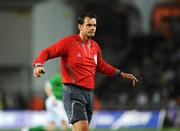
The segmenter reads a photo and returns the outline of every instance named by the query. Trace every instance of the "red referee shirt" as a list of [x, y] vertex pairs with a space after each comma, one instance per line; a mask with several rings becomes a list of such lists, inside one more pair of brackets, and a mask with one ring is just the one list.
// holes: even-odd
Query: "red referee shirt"
[[61, 57], [61, 58], [62, 80], [64, 84], [68, 83], [69, 84], [73, 84], [84, 87], [85, 88], [94, 89], [94, 79], [96, 71], [112, 76], [115, 75], [118, 70], [105, 62], [102, 58], [101, 53], [101, 51], [97, 43], [91, 39], [87, 42], [82, 41], [82, 40], [79, 35], [72, 35], [63, 38], [51, 46], [42, 50], [35, 60], [34, 61], [33, 65], [38, 64], [42, 64], [42, 65], [49, 59], [51, 59], [57, 57]]

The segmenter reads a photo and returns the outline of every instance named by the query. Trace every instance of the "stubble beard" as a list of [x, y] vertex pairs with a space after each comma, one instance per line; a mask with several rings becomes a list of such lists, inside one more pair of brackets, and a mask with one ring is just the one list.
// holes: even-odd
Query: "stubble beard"
[[91, 39], [92, 38], [96, 35], [95, 34], [94, 32], [93, 35], [87, 35], [87, 37]]

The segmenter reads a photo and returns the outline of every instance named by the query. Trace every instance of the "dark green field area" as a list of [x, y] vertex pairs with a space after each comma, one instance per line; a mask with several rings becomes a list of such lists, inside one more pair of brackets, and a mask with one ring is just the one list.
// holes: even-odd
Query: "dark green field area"
[[112, 130], [108, 129], [110, 130], [106, 129], [93, 129], [90, 131], [180, 131], [180, 129], [122, 129], [114, 130], [110, 129]]
[[[170, 128], [172, 129], [120, 129], [116, 130], [108, 129], [92, 129], [89, 131], [180, 131], [180, 129]], [[6, 129], [0, 129], [0, 131], [21, 131], [20, 129], [16, 129], [12, 130], [14, 129], [8, 129], [10, 130]], [[60, 131], [62, 130], [58, 130], [56, 131]], [[70, 129], [69, 131], [71, 131]]]

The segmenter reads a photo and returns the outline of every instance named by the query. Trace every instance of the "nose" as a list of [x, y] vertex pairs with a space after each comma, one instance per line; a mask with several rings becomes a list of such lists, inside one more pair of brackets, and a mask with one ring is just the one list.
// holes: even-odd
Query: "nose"
[[93, 30], [95, 30], [97, 28], [93, 26], [92, 25], [90, 29]]

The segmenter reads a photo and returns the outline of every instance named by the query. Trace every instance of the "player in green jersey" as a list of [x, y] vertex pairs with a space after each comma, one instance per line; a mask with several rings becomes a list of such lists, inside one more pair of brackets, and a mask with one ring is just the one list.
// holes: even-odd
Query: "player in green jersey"
[[65, 112], [64, 107], [62, 100], [62, 82], [60, 74], [55, 74], [50, 81], [46, 81], [45, 84], [45, 91], [47, 95], [47, 98], [45, 102], [47, 113], [47, 126], [41, 126], [41, 125], [34, 127], [32, 127], [28, 129], [23, 128], [22, 131], [55, 131], [57, 127], [58, 128], [61, 128], [61, 130], [66, 131], [68, 128], [68, 122], [67, 117]]
[[46, 100], [46, 107], [48, 114], [48, 128], [52, 130], [53, 130], [57, 127], [61, 127], [62, 130], [66, 130], [68, 126], [67, 122], [67, 118], [66, 113], [64, 109], [64, 106], [62, 100], [62, 82], [60, 74], [57, 74], [53, 76], [53, 78], [49, 81], [51, 82], [46, 82], [45, 90], [48, 97]]

